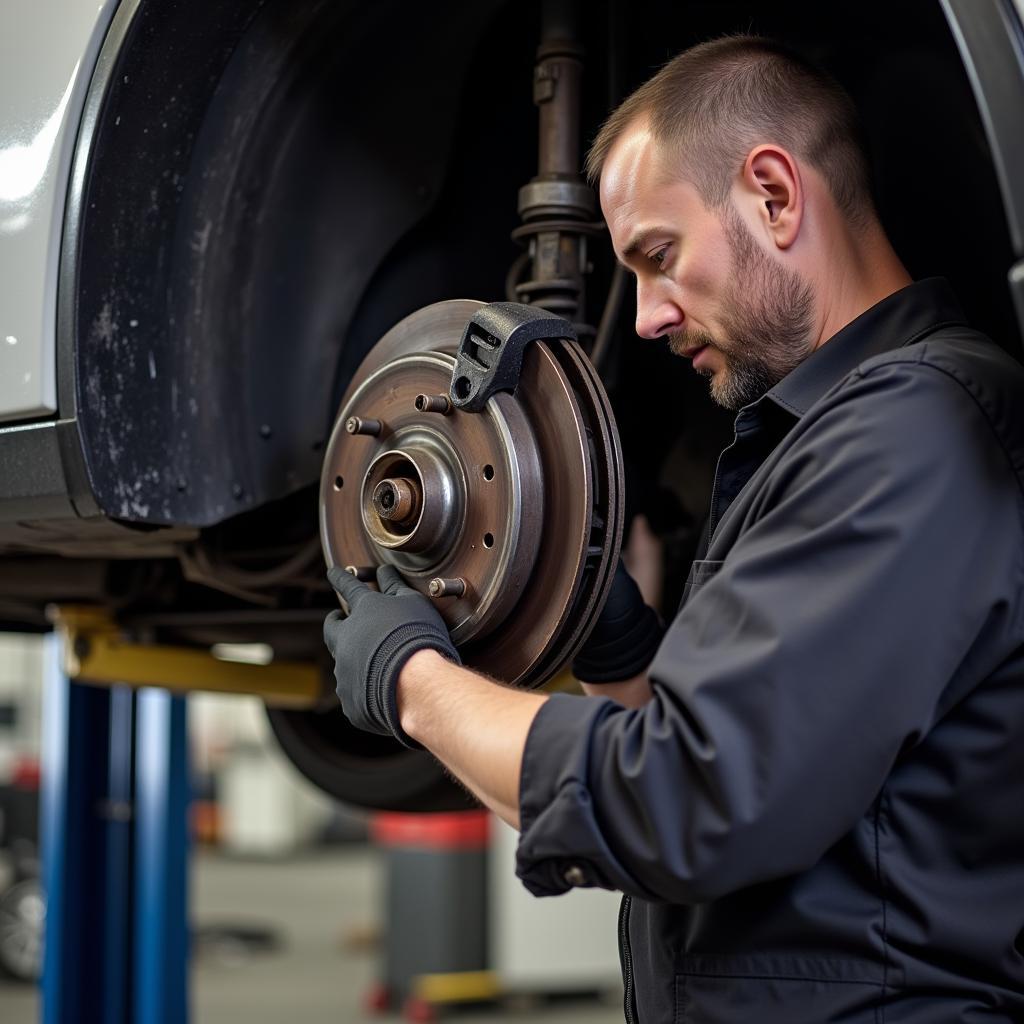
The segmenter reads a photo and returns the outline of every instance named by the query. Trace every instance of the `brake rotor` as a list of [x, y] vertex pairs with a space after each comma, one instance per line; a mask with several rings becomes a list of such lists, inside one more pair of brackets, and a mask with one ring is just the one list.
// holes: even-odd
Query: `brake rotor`
[[368, 355], [350, 382], [327, 448], [320, 489], [321, 537], [328, 565], [341, 565], [369, 580], [376, 565], [395, 564], [410, 585], [435, 601], [467, 666], [521, 687], [539, 687], [569, 661], [585, 638], [607, 595], [621, 544], [623, 501], [621, 453], [611, 408], [601, 382], [580, 347], [569, 340], [535, 341], [526, 348], [515, 393], [496, 392], [479, 413], [456, 409], [447, 398], [458, 344], [466, 324], [483, 303], [458, 299], [419, 309], [389, 331]]

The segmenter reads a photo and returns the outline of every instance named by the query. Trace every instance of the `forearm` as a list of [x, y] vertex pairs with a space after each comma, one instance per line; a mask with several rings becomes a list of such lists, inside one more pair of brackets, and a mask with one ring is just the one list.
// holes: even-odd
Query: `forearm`
[[519, 788], [522, 759], [530, 727], [546, 696], [505, 687], [454, 664], [430, 649], [417, 652], [403, 667], [398, 684], [398, 709], [403, 729], [440, 759], [483, 803], [516, 829], [519, 825]]
[[590, 684], [581, 682], [582, 689], [587, 696], [598, 697], [607, 697], [628, 708], [637, 708], [643, 706], [652, 698], [653, 694], [646, 672], [629, 680], [615, 683]]

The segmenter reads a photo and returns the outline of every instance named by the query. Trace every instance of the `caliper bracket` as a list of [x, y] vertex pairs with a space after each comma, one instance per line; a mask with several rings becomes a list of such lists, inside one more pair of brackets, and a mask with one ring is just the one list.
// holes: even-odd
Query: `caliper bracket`
[[568, 321], [536, 306], [507, 302], [499, 302], [482, 306], [468, 322], [458, 348], [450, 388], [450, 399], [457, 408], [473, 412], [482, 410], [491, 396], [498, 391], [514, 391], [518, 385], [524, 350], [530, 342], [541, 340], [576, 339], [576, 333]]

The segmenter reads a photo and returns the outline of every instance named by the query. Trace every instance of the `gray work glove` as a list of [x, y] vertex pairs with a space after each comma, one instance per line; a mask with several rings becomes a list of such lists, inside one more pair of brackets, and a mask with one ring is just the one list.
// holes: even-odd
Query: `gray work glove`
[[334, 659], [338, 695], [345, 715], [357, 728], [384, 735], [392, 735], [406, 746], [419, 747], [402, 729], [399, 722], [396, 690], [400, 672], [408, 658], [421, 649], [434, 649], [453, 662], [462, 664], [443, 620], [429, 600], [407, 585], [393, 566], [382, 566], [377, 569], [379, 593], [337, 566], [328, 571], [328, 580], [350, 609], [346, 618], [339, 609], [329, 613], [324, 623], [324, 640]]
[[592, 684], [626, 681], [642, 673], [653, 660], [665, 632], [658, 615], [644, 600], [637, 585], [620, 560], [618, 564], [608, 598], [590, 634], [573, 661], [572, 670], [578, 680]]

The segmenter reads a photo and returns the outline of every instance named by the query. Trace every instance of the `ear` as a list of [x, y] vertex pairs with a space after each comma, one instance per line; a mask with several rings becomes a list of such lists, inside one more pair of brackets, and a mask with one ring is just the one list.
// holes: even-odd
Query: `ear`
[[759, 204], [758, 212], [764, 228], [780, 249], [787, 249], [794, 243], [799, 233], [804, 211], [804, 190], [797, 162], [787, 150], [775, 145], [761, 145], [751, 150], [746, 159], [742, 173], [742, 184], [745, 191]]

